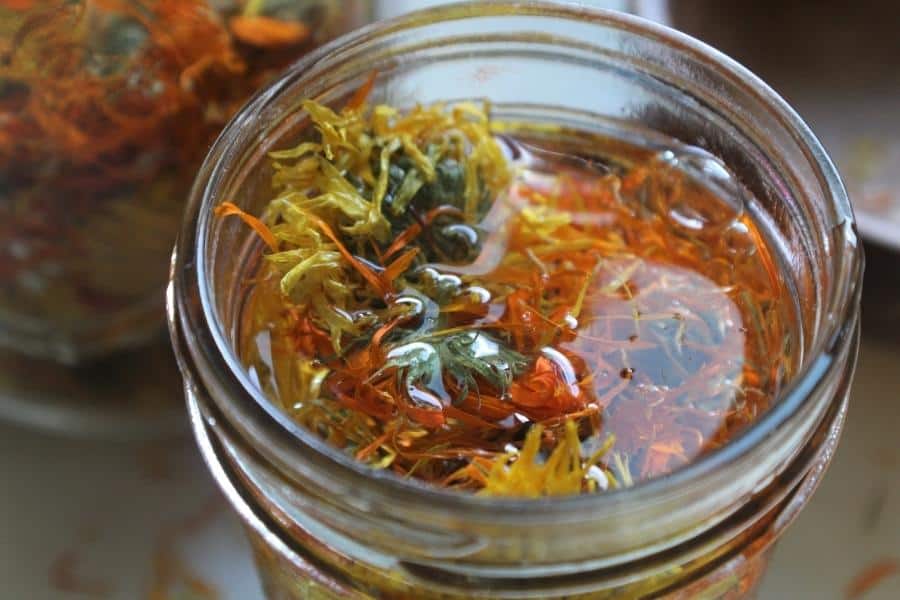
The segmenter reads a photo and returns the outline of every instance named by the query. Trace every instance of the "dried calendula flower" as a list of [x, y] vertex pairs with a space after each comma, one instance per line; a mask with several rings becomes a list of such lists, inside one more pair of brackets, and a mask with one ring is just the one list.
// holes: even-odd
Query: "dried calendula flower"
[[309, 38], [311, 32], [309, 26], [302, 22], [296, 21], [286, 21], [264, 16], [248, 16], [241, 15], [230, 18], [229, 27], [234, 37], [243, 43], [262, 48], [271, 48], [301, 44]]
[[585, 460], [581, 452], [581, 444], [574, 421], [567, 420], [562, 438], [553, 448], [546, 460], [541, 460], [539, 456], [543, 430], [539, 424], [529, 430], [521, 450], [515, 449], [496, 459], [487, 475], [482, 495], [533, 497], [576, 494], [588, 489], [596, 488], [598, 482], [608, 481], [608, 475], [596, 465], [603, 455], [614, 442], [614, 438], [610, 438], [601, 449]]

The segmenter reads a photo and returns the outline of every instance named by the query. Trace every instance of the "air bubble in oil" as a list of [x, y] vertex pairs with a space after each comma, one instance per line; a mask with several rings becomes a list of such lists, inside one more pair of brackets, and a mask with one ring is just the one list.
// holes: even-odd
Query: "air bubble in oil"
[[737, 257], [749, 258], [755, 254], [757, 250], [757, 246], [755, 241], [748, 226], [740, 221], [736, 221], [725, 229], [722, 235], [722, 242], [725, 249], [730, 255]]
[[684, 178], [674, 186], [675, 191], [669, 199], [666, 215], [675, 227], [691, 234], [716, 234], [725, 230], [738, 221], [744, 210], [744, 191], [737, 179], [722, 161], [708, 153], [696, 148], [681, 148], [676, 151], [666, 150], [657, 155], [657, 160], [669, 166], [671, 170]]

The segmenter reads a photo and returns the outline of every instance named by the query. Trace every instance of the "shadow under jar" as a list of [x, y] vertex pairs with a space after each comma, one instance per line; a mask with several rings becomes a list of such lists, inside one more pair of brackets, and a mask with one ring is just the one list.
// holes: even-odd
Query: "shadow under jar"
[[[171, 332], [182, 370], [195, 435], [208, 465], [246, 526], [269, 598], [620, 598], [741, 598], [750, 596], [763, 575], [771, 546], [809, 499], [829, 463], [841, 431], [858, 342], [858, 308], [863, 257], [855, 236], [852, 212], [837, 173], [816, 139], [792, 110], [756, 77], [723, 55], [681, 34], [620, 14], [537, 3], [471, 3], [425, 11], [365, 28], [311, 54], [258, 96], [228, 126], [199, 173], [175, 253], [168, 303]], [[259, 239], [236, 219], [216, 219], [213, 208], [227, 200], [256, 215], [273, 195], [268, 152], [288, 148], [311, 135], [305, 98], [339, 109], [375, 70], [377, 74], [370, 102], [402, 107], [488, 98], [493, 120], [535, 123], [658, 147], [688, 145], [716, 158], [748, 194], [745, 206], [777, 255], [780, 274], [796, 301], [795, 372], [766, 411], [724, 446], [667, 475], [609, 492], [537, 499], [493, 498], [440, 489], [363, 466], [296, 423], [260, 390], [238, 357], [242, 309], [261, 245]]]

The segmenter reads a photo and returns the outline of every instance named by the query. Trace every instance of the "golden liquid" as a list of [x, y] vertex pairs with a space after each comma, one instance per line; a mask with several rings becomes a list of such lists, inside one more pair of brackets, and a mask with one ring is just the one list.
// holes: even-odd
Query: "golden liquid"
[[[753, 216], [753, 200], [717, 161], [698, 150], [675, 146], [662, 152], [599, 137], [539, 133], [522, 126], [505, 128], [501, 140], [514, 167], [514, 180], [467, 235], [477, 235], [477, 254], [463, 259], [426, 248], [399, 280], [398, 293], [387, 305], [359, 305], [359, 312], [378, 317], [362, 343], [335, 355], [325, 333], [307, 318], [303, 306], [288, 306], [279, 293], [276, 275], [262, 268], [246, 302], [241, 339], [241, 356], [268, 395], [296, 419], [359, 461], [438, 484], [480, 490], [493, 459], [519, 449], [533, 424], [542, 424], [542, 455], [545, 460], [564, 436], [565, 421], [575, 421], [583, 457], [611, 443], [599, 464], [613, 483], [600, 476], [599, 488], [628, 485], [668, 473], [725, 444], [767, 409], [796, 366], [797, 330], [795, 308], [773, 252]], [[447, 369], [447, 338], [452, 337], [493, 376], [513, 379], [502, 393], [478, 375], [465, 386]], [[402, 379], [406, 371], [390, 365], [414, 355], [443, 358], [441, 377]], [[404, 303], [419, 302], [419, 316], [378, 337], [391, 309]], [[524, 365], [502, 360], [500, 348], [509, 348], [524, 357]], [[427, 244], [428, 227], [413, 243]], [[441, 284], [453, 293], [441, 298]], [[309, 386], [318, 375], [321, 386]]]

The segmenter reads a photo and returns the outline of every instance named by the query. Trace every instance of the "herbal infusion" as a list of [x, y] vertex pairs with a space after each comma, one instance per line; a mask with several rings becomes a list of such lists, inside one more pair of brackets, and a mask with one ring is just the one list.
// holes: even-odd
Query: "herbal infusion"
[[404, 112], [383, 104], [369, 108], [365, 101], [371, 82], [339, 112], [309, 101], [303, 105], [315, 127], [315, 139], [272, 154], [275, 196], [258, 219], [225, 202], [218, 214], [236, 214], [253, 227], [267, 246], [243, 310], [241, 356], [264, 391], [297, 421], [363, 463], [442, 486], [494, 495], [534, 496], [603, 491], [666, 474], [726, 442], [768, 408], [794, 365], [792, 308], [773, 255], [740, 199], [740, 190], [719, 163], [696, 150], [649, 150], [551, 127], [489, 120], [487, 110], [473, 104], [420, 107]]

